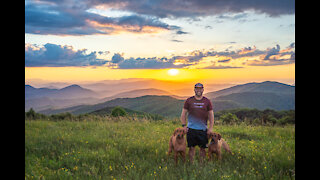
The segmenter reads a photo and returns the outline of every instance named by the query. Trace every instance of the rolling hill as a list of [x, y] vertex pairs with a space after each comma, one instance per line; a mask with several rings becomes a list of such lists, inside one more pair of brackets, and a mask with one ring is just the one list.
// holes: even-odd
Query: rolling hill
[[[129, 116], [142, 117], [146, 117], [151, 118], [155, 120], [163, 119], [163, 117], [158, 115], [159, 114], [153, 114], [140, 111], [137, 111], [126, 108], [123, 108]], [[89, 114], [100, 115], [111, 115], [112, 111], [115, 107], [107, 107], [100, 109], [89, 113]]]
[[122, 98], [132, 98], [149, 95], [159, 95], [157, 96], [165, 95], [173, 97], [177, 99], [184, 99], [188, 97], [183, 97], [177, 96], [167, 91], [162, 90], [154, 88], [149, 88], [147, 89], [138, 89], [130, 91], [126, 91], [126, 92], [119, 93], [109, 97], [101, 99], [100, 101], [103, 102], [108, 101], [113, 99]]
[[218, 109], [216, 109], [217, 111], [227, 109], [231, 109], [232, 105], [234, 105], [233, 109], [234, 108], [255, 108], [261, 110], [268, 109], [266, 108], [277, 110], [286, 110], [295, 109], [295, 100], [294, 95], [279, 95], [274, 93], [256, 92], [244, 92], [242, 93], [235, 93], [224, 96], [220, 96], [212, 100], [214, 105], [214, 102], [219, 102], [223, 101], [228, 102], [231, 106], [223, 108], [219, 106], [222, 106], [220, 105], [216, 105]]
[[295, 87], [293, 86], [277, 82], [269, 81], [264, 81], [266, 82], [258, 83], [250, 83], [239, 85], [234, 86], [229, 88], [227, 88], [217, 91], [207, 93], [203, 94], [210, 99], [215, 98], [220, 96], [224, 96], [229, 95], [235, 93], [254, 92], [269, 93], [273, 93], [279, 95], [294, 95], [295, 93]]
[[29, 110], [31, 107], [35, 110], [42, 110], [46, 108], [61, 108], [65, 107], [78, 105], [83, 104], [97, 103], [99, 99], [98, 98], [100, 95], [91, 90], [83, 88], [77, 85], [71, 85], [60, 89], [40, 88], [35, 88], [29, 85], [25, 85], [25, 110]]
[[48, 114], [55, 114], [65, 112], [69, 112], [73, 114], [79, 114], [88, 113], [107, 107], [121, 106], [122, 107], [137, 111], [141, 111], [149, 113], [162, 115], [165, 116], [179, 116], [181, 112], [183, 105], [184, 100], [180, 100], [167, 96], [162, 96], [148, 95], [140, 97], [132, 98], [119, 98], [106, 102], [93, 105], [84, 105], [76, 106], [68, 108], [60, 109], [49, 109], [41, 111], [39, 113]]
[[39, 88], [35, 88], [29, 85], [25, 85], [25, 98], [27, 99], [43, 97], [54, 98], [65, 99], [65, 98], [69, 99], [76, 98], [95, 97], [99, 97], [99, 94], [91, 90], [83, 88], [78, 85], [72, 85], [59, 89]]
[[[213, 108], [215, 112], [228, 109], [243, 108], [256, 108], [262, 110], [267, 108], [277, 110], [286, 110], [295, 109], [295, 88], [296, 87], [276, 82], [267, 81], [260, 83], [250, 83], [236, 86], [218, 91], [208, 93], [204, 95], [210, 99], [213, 104]], [[185, 99], [180, 100], [169, 96], [146, 95], [145, 96], [130, 98], [119, 98], [92, 105], [83, 105], [60, 109], [49, 109], [41, 111], [39, 113], [50, 114], [54, 114], [64, 112], [69, 112], [75, 114], [89, 113], [101, 109], [108, 107], [120, 106], [128, 109], [167, 116], [176, 117], [180, 116]]]

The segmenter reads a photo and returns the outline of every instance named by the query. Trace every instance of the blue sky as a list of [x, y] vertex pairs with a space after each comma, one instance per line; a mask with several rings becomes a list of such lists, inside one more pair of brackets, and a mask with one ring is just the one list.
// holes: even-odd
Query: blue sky
[[96, 0], [92, 1], [80, 0], [61, 0], [57, 1], [45, 0], [26, 0], [25, 5], [25, 67], [73, 67], [96, 66], [112, 69], [165, 69], [169, 68], [202, 69], [230, 69], [263, 66], [295, 65], [295, 0], [202, 0], [195, 1], [187, 0], [147, 0], [141, 1], [119, 0]]

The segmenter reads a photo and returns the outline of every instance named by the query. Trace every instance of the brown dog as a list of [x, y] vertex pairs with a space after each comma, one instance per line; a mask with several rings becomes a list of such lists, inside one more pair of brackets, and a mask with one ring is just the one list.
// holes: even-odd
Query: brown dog
[[211, 141], [208, 148], [208, 154], [209, 160], [212, 160], [212, 156], [214, 152], [217, 156], [220, 161], [222, 159], [221, 152], [221, 145], [227, 152], [231, 153], [230, 147], [229, 146], [224, 139], [222, 139], [220, 134], [218, 133], [213, 132], [213, 133], [208, 134], [208, 139], [211, 140]]
[[184, 135], [187, 133], [184, 130], [184, 128], [176, 128], [173, 134], [170, 138], [169, 143], [168, 156], [169, 156], [173, 149], [174, 153], [175, 164], [177, 164], [178, 158], [178, 153], [180, 154], [183, 160], [183, 162], [185, 162], [186, 146], [186, 141], [184, 137]]

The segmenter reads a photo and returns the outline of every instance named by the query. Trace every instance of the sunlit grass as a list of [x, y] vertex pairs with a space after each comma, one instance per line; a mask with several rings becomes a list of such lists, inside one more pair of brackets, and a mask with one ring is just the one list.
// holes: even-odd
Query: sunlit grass
[[174, 129], [180, 125], [178, 120], [170, 121], [159, 121], [155, 122], [145, 121], [140, 122], [104, 120], [105, 121], [88, 121], [76, 122], [62, 121], [58, 122], [42, 121], [25, 121], [25, 179], [35, 179], [43, 177], [47, 179], [200, 179], [287, 179], [294, 178], [295, 168], [295, 126], [277, 127], [253, 126], [236, 125], [232, 126], [222, 125], [214, 126], [214, 131], [219, 132], [230, 146], [233, 154], [228, 154], [223, 151], [223, 157], [222, 161], [205, 162], [203, 165], [198, 162], [198, 153], [194, 164], [190, 165], [188, 161], [184, 165], [179, 160], [178, 167], [174, 166], [173, 157], [167, 158], [166, 153], [168, 149], [168, 141]]

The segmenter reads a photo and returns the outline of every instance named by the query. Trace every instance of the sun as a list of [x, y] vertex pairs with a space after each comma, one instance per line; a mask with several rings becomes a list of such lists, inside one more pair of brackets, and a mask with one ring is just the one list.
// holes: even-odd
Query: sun
[[179, 74], [179, 70], [175, 69], [170, 69], [169, 71], [168, 69], [168, 74], [172, 76], [174, 76], [178, 74]]

